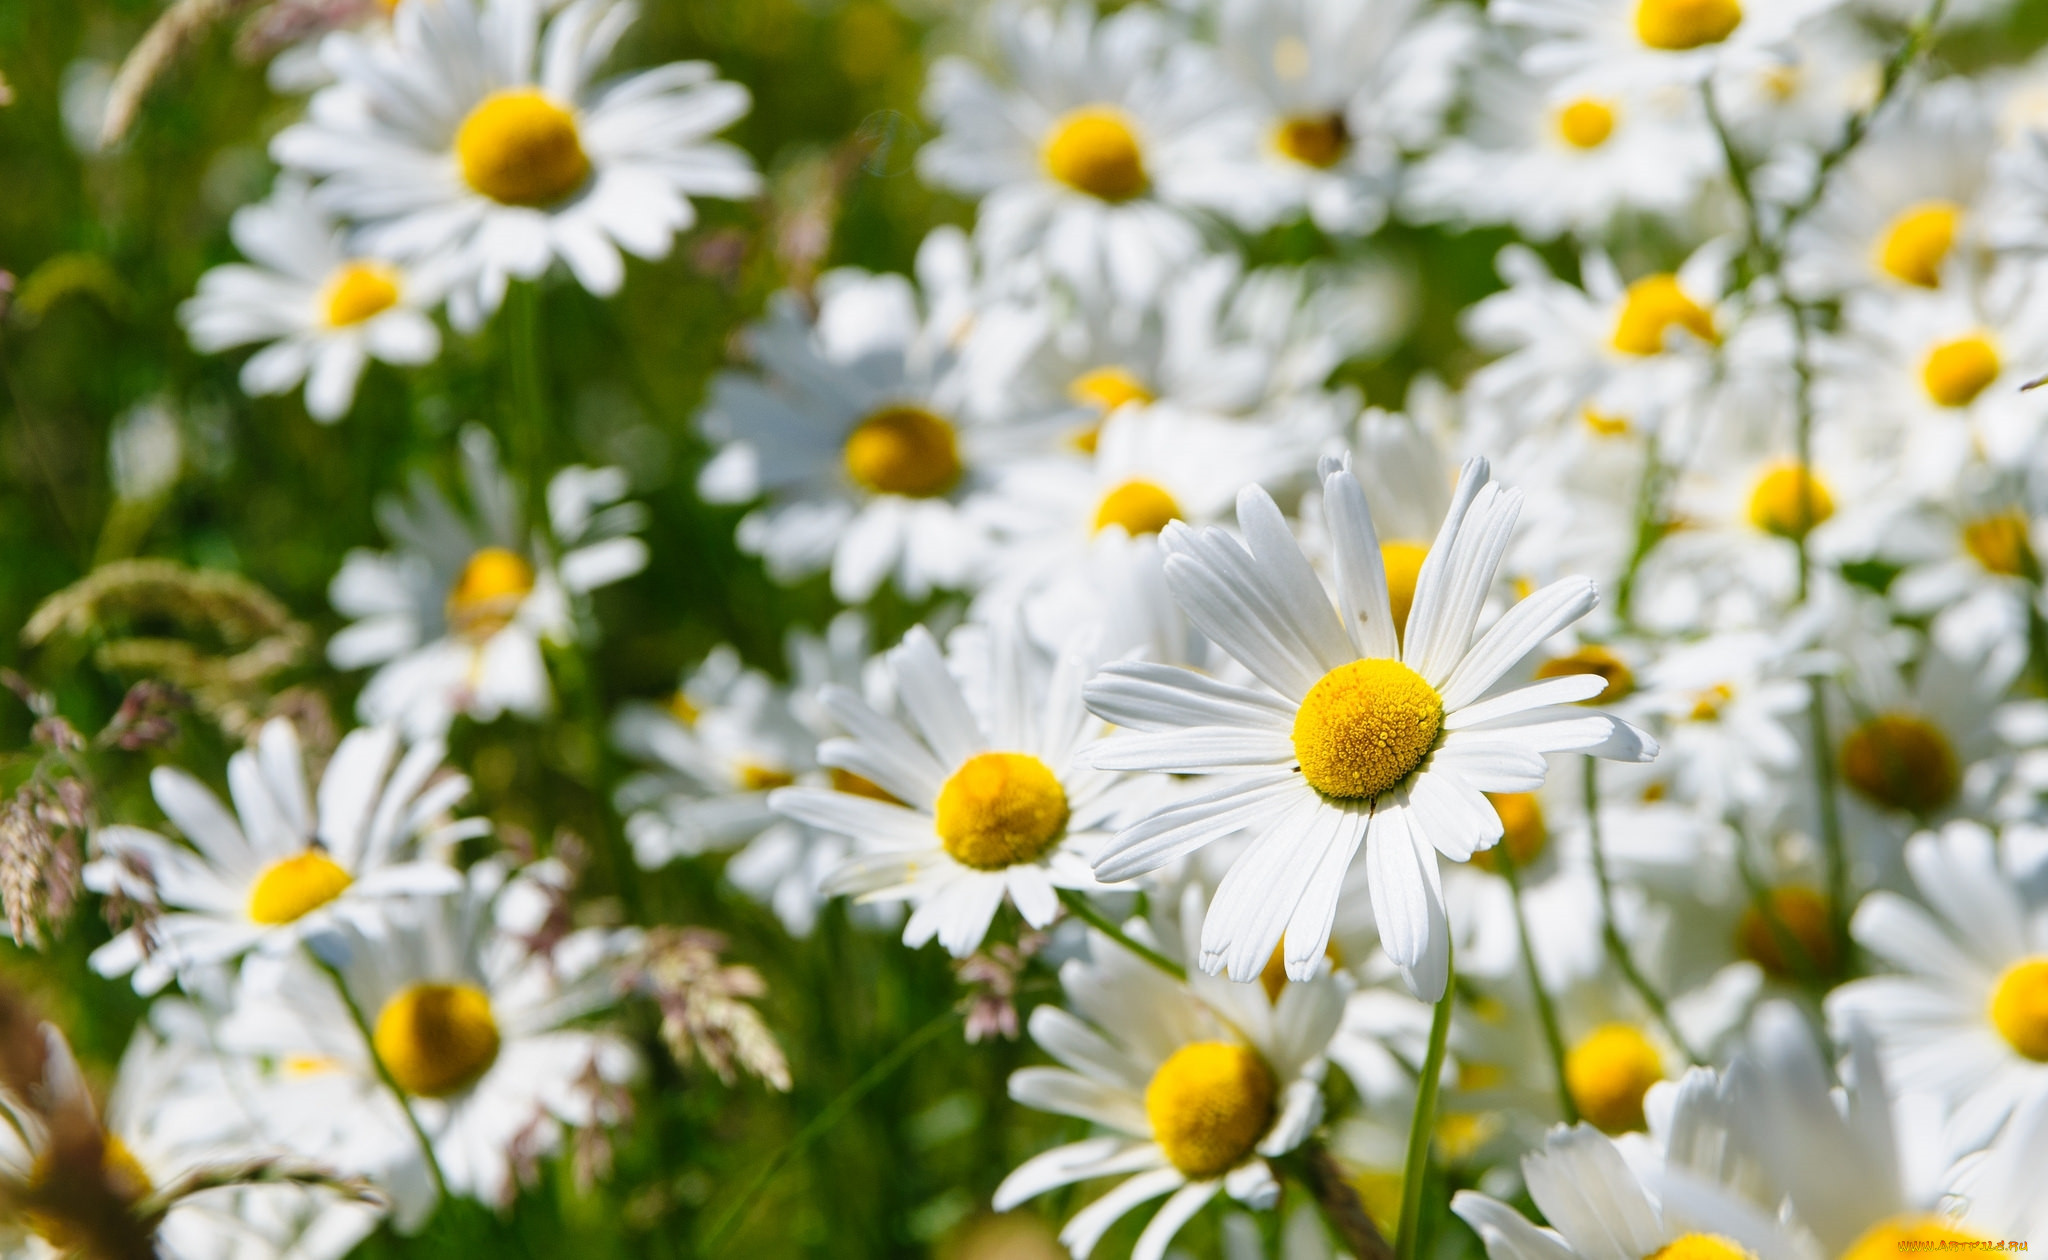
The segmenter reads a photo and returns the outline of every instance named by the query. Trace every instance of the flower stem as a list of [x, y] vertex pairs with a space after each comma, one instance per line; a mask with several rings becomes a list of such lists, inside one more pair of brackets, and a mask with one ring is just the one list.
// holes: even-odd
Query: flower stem
[[1603, 938], [1607, 951], [1625, 980], [1644, 1002], [1672, 1042], [1693, 1065], [1701, 1065], [1704, 1061], [1678, 1029], [1665, 1000], [1636, 965], [1626, 943], [1616, 926], [1611, 879], [1608, 870], [1599, 818], [1599, 798], [1596, 762], [1589, 756], [1585, 759], [1583, 777], [1584, 800], [1590, 847], [1599, 891]]
[[815, 1117], [776, 1152], [713, 1225], [698, 1254], [707, 1257], [714, 1255], [733, 1230], [743, 1223], [749, 1208], [781, 1169], [810, 1144], [844, 1119], [861, 1099], [911, 1059], [921, 1049], [960, 1018], [959, 1011], [950, 1008], [907, 1037], [818, 1112]]
[[1517, 867], [1504, 841], [1493, 850], [1497, 862], [1510, 887], [1524, 967], [1555, 1074], [1558, 1101], [1565, 1124], [1576, 1124], [1581, 1117], [1569, 1088], [1566, 1070], [1566, 1053], [1554, 1005], [1541, 979], [1534, 955]]
[[1062, 904], [1077, 917], [1155, 967], [1183, 983], [1188, 979], [1185, 967], [1131, 937], [1092, 905], [1083, 894], [1073, 889], [1061, 888], [1057, 891]]
[[1395, 1244], [1396, 1260], [1414, 1260], [1417, 1252], [1423, 1188], [1435, 1124], [1440, 1078], [1447, 1047], [1450, 1019], [1455, 996], [1455, 958], [1447, 954], [1446, 986], [1433, 1015], [1427, 1050], [1418, 1079], [1418, 1093], [1410, 1128], [1402, 1184], [1402, 1197]]
[[[515, 285], [507, 300], [509, 370], [516, 408], [511, 452], [523, 478], [529, 507], [542, 504], [547, 480], [547, 411], [542, 380], [539, 338], [540, 285], [538, 280]], [[546, 519], [538, 513], [529, 519]]]
[[317, 967], [327, 975], [363, 1040], [368, 1056], [380, 1079], [393, 1096], [420, 1146], [428, 1171], [440, 1198], [445, 1200], [451, 1197], [431, 1139], [410, 1106], [409, 1097], [377, 1052], [370, 1023], [350, 992], [340, 971], [308, 948], [307, 953]]

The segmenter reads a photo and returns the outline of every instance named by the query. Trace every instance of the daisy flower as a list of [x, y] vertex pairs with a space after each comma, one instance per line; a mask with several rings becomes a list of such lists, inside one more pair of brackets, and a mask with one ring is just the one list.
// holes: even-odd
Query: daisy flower
[[1503, 25], [1523, 28], [1534, 40], [1523, 58], [1530, 73], [1546, 78], [1568, 75], [1587, 82], [1636, 86], [1696, 83], [1717, 71], [1740, 68], [1769, 60], [1806, 21], [1840, 4], [1840, 0], [1575, 0], [1507, 0], [1489, 9], [1489, 17]]
[[1581, 751], [1636, 761], [1655, 756], [1655, 743], [1624, 722], [1567, 706], [1597, 694], [1607, 683], [1596, 675], [1559, 677], [1489, 698], [1489, 691], [1526, 653], [1591, 610], [1597, 598], [1591, 580], [1565, 578], [1517, 605], [1481, 637], [1475, 627], [1519, 508], [1519, 493], [1492, 486], [1484, 459], [1465, 465], [1442, 528], [1424, 561], [1404, 634], [1391, 619], [1385, 570], [1363, 490], [1351, 472], [1325, 464], [1323, 507], [1338, 574], [1334, 598], [1317, 577], [1269, 495], [1253, 486], [1238, 497], [1239, 542], [1221, 529], [1170, 525], [1162, 536], [1168, 585], [1192, 622], [1256, 678], [1258, 686], [1224, 684], [1176, 667], [1136, 662], [1110, 665], [1088, 686], [1088, 706], [1102, 718], [1130, 731], [1103, 743], [1093, 757], [1098, 769], [1224, 776], [1216, 788], [1123, 830], [1094, 857], [1099, 879], [1126, 880], [1243, 829], [1260, 834], [1221, 882], [1205, 923], [1201, 967], [1243, 981], [1257, 976], [1283, 938], [1288, 976], [1306, 979], [1325, 953], [1343, 874], [1362, 845], [1383, 947], [1418, 996], [1434, 1002], [1447, 982], [1450, 949], [1436, 854], [1463, 861], [1501, 839], [1502, 823], [1480, 793], [1532, 790], [1544, 779], [1546, 751]]
[[[1059, 1238], [1079, 1260], [1085, 1260], [1108, 1229], [1132, 1210], [1162, 1196], [1171, 1196], [1147, 1224], [1132, 1253], [1134, 1260], [1160, 1260], [1182, 1226], [1220, 1193], [1254, 1208], [1269, 1209], [1278, 1201], [1279, 1181], [1269, 1160], [1298, 1147], [1322, 1116], [1323, 1055], [1342, 1015], [1343, 994], [1326, 965], [1308, 982], [1288, 986], [1273, 1003], [1258, 989], [1195, 975], [1182, 985], [1098, 933], [1089, 936], [1089, 961], [1071, 960], [1061, 968], [1061, 982], [1075, 1013], [1047, 1003], [1031, 1012], [1031, 1038], [1063, 1066], [1020, 1069], [1010, 1080], [1010, 1096], [1023, 1105], [1088, 1121], [1108, 1132], [1044, 1152], [1016, 1168], [994, 1192], [993, 1207], [1003, 1212], [1052, 1189], [1099, 1178], [1123, 1179], [1068, 1221]], [[1198, 917], [1185, 920], [1190, 950], [1199, 932]], [[1132, 923], [1139, 935], [1151, 935], [1143, 923]]]
[[742, 519], [736, 536], [742, 550], [763, 557], [773, 577], [786, 582], [829, 568], [835, 596], [848, 603], [864, 602], [890, 577], [912, 599], [967, 582], [980, 542], [957, 508], [1001, 455], [1031, 441], [1030, 432], [970, 422], [953, 346], [935, 331], [910, 280], [897, 275], [873, 275], [848, 269], [820, 278], [815, 321], [795, 294], [777, 295], [767, 319], [749, 330], [746, 346], [761, 373], [727, 372], [716, 378], [699, 425], [719, 450], [699, 473], [698, 492], [711, 503], [766, 502]]
[[1957, 1132], [1986, 1133], [2024, 1103], [2048, 1095], [2048, 914], [2028, 899], [2019, 871], [2001, 859], [1999, 842], [1981, 823], [1958, 821], [1908, 842], [1904, 859], [1927, 909], [1887, 890], [1867, 895], [1851, 921], [1851, 934], [1864, 949], [1901, 973], [1857, 979], [1829, 994], [1826, 1006], [1831, 1027], [1839, 1037], [1859, 1021], [1877, 1039], [1887, 1073], [1904, 1091], [1936, 1094], [1951, 1109]]
[[490, 830], [486, 819], [454, 819], [449, 812], [469, 793], [469, 779], [441, 769], [446, 747], [437, 739], [416, 743], [401, 756], [399, 734], [389, 727], [356, 730], [341, 741], [314, 791], [309, 792], [300, 741], [290, 722], [276, 718], [263, 726], [251, 746], [230, 758], [228, 773], [234, 812], [190, 774], [165, 765], [150, 775], [156, 802], [190, 847], [143, 828], [111, 824], [96, 832], [97, 855], [83, 872], [87, 886], [103, 894], [119, 893], [151, 913], [92, 954], [93, 969], [108, 978], [132, 974], [136, 992], [151, 995], [178, 976], [229, 962], [253, 949], [277, 953], [338, 922], [375, 923], [392, 895], [451, 890], [460, 880], [442, 858], [451, 845]]
[[313, 200], [304, 181], [287, 177], [266, 202], [237, 210], [229, 228], [239, 250], [257, 265], [231, 264], [211, 269], [201, 278], [197, 295], [182, 305], [179, 314], [195, 347], [206, 354], [258, 343], [265, 347], [246, 362], [239, 377], [244, 391], [255, 396], [284, 394], [305, 383], [305, 405], [314, 420], [335, 422], [351, 408], [362, 371], [371, 357], [397, 366], [430, 363], [440, 351], [440, 334], [426, 310], [438, 300], [437, 285], [425, 272], [351, 251], [344, 232]]
[[1810, 692], [1800, 669], [1810, 667], [1785, 637], [1752, 630], [1714, 635], [1670, 649], [1642, 674], [1642, 687], [1628, 711], [1654, 721], [1662, 741], [1669, 747], [1673, 795], [1711, 817], [1724, 817], [1735, 807], [1763, 808], [1781, 789], [1783, 778], [1798, 767], [1802, 750], [1792, 727]]
[[449, 291], [449, 312], [458, 329], [473, 330], [501, 303], [510, 278], [535, 279], [558, 257], [591, 293], [610, 296], [623, 282], [622, 251], [658, 260], [696, 219], [690, 196], [750, 198], [761, 184], [745, 154], [710, 138], [749, 109], [746, 89], [718, 80], [707, 62], [681, 62], [603, 82], [594, 77], [638, 14], [636, 5], [608, 0], [578, 0], [545, 20], [539, 0], [401, 0], [388, 38], [340, 32], [323, 42], [322, 55], [337, 81], [313, 96], [306, 119], [273, 140], [272, 153], [284, 166], [321, 177], [318, 199], [358, 226], [364, 247], [383, 257], [451, 259], [464, 278]]
[[1089, 667], [1076, 646], [1049, 663], [1010, 620], [954, 632], [947, 657], [926, 629], [915, 626], [886, 657], [904, 717], [885, 716], [846, 688], [827, 687], [822, 705], [849, 735], [824, 742], [818, 760], [880, 786], [894, 801], [809, 787], [783, 788], [770, 796], [771, 807], [791, 820], [854, 839], [858, 851], [827, 880], [827, 891], [873, 900], [908, 900], [913, 908], [902, 938], [915, 948], [935, 938], [957, 958], [974, 952], [1006, 897], [1032, 927], [1047, 927], [1059, 912], [1058, 888], [1096, 888], [1086, 860], [1115, 821], [1114, 777], [1093, 771], [1078, 754], [1100, 729], [1081, 704], [1081, 684]]
[[1146, 7], [1127, 8], [1098, 20], [1089, 5], [1073, 3], [1060, 8], [1007, 4], [993, 9], [994, 41], [1008, 81], [1000, 85], [972, 63], [949, 56], [933, 65], [924, 110], [942, 129], [918, 154], [919, 173], [934, 185], [981, 199], [976, 240], [995, 262], [1035, 257], [1057, 278], [1084, 291], [1110, 290], [1126, 300], [1144, 301], [1200, 250], [1201, 237], [1182, 186], [1194, 145], [1228, 101], [1217, 94], [1217, 77], [1205, 51], [1177, 36], [1162, 16]]
[[389, 1134], [390, 1167], [373, 1170], [394, 1194], [402, 1226], [422, 1222], [434, 1196], [423, 1163], [408, 1156], [413, 1138], [379, 1085], [378, 1061], [405, 1094], [404, 1103], [425, 1133], [450, 1190], [498, 1207], [509, 1204], [516, 1190], [513, 1159], [545, 1156], [560, 1147], [564, 1129], [618, 1122], [617, 1092], [639, 1075], [639, 1056], [623, 1036], [577, 1023], [618, 1000], [618, 962], [638, 941], [638, 932], [582, 929], [542, 947], [535, 937], [558, 893], [546, 864], [509, 877], [501, 862], [489, 859], [470, 868], [459, 893], [395, 902], [376, 935], [349, 926], [320, 946], [372, 1030], [368, 1045], [336, 988], [301, 955], [250, 974], [227, 1041], [281, 1065], [314, 1064], [301, 1078], [322, 1089], [331, 1075], [352, 1084]]
[[379, 514], [387, 533], [401, 546], [397, 552], [351, 551], [330, 585], [329, 598], [338, 612], [357, 620], [329, 641], [328, 660], [340, 670], [379, 666], [359, 696], [358, 711], [365, 722], [400, 724], [414, 740], [442, 734], [459, 714], [487, 723], [507, 711], [537, 719], [553, 702], [542, 646], [574, 643], [590, 631], [579, 626], [578, 605], [589, 592], [638, 573], [647, 562], [647, 546], [633, 535], [646, 521], [641, 504], [623, 501], [628, 481], [620, 469], [573, 466], [556, 473], [547, 486], [548, 528], [527, 533], [518, 485], [501, 467], [490, 434], [472, 425], [461, 434], [464, 478], [474, 516], [459, 510], [424, 476], [414, 479], [410, 501], [386, 500]]
[[1932, 617], [1934, 637], [1951, 651], [1970, 652], [2024, 641], [2030, 609], [2043, 576], [2039, 558], [2048, 535], [2036, 536], [2048, 514], [2048, 485], [2027, 472], [1973, 462], [1962, 470], [1947, 494], [1904, 511], [1885, 541], [1884, 556], [1901, 570], [1885, 593], [1907, 616]]

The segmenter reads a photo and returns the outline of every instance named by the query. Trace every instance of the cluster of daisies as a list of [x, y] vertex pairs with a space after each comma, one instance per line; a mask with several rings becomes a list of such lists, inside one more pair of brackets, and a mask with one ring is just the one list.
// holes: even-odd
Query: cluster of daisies
[[[1443, 1193], [1495, 1260], [1872, 1260], [1918, 1244], [2048, 1236], [2048, 618], [2048, 399], [2022, 391], [2048, 361], [2048, 61], [1950, 64], [1950, 35], [2005, 16], [1999, 0], [1202, 0], [1114, 7], [1000, 0], [953, 18], [958, 53], [930, 66], [918, 177], [975, 203], [973, 228], [931, 231], [909, 275], [837, 270], [774, 298], [702, 405], [699, 497], [742, 508], [735, 541], [780, 582], [823, 580], [846, 610], [825, 627], [792, 627], [781, 672], [715, 650], [668, 695], [623, 705], [609, 733], [637, 766], [615, 796], [637, 862], [711, 861], [801, 938], [835, 897], [864, 925], [981, 965], [1057, 973], [1059, 993], [1024, 1021], [1047, 1057], [1010, 1080], [1017, 1103], [1083, 1121], [1087, 1136], [1028, 1158], [993, 1193], [998, 1211], [1078, 1183], [1060, 1239], [1083, 1259], [1126, 1214], [1147, 1213], [1132, 1254], [1154, 1260], [1204, 1211], [1232, 1244], [1304, 1257], [1412, 1247], [1423, 1193]], [[541, 523], [479, 428], [461, 435], [462, 500], [422, 482], [380, 516], [394, 549], [350, 554], [333, 581], [332, 665], [368, 676], [353, 733], [309, 792], [291, 728], [272, 725], [231, 767], [232, 814], [195, 780], [160, 770], [155, 797], [177, 835], [103, 829], [89, 886], [154, 910], [95, 961], [161, 998], [124, 1074], [111, 1124], [152, 1184], [218, 1124], [384, 1186], [402, 1228], [445, 1192], [504, 1202], [515, 1165], [614, 1115], [636, 1064], [628, 1044], [573, 1020], [612, 1000], [631, 931], [578, 931], [534, 948], [564, 881], [464, 851], [463, 778], [437, 769], [452, 722], [551, 719], [562, 661], [595, 642], [587, 593], [650, 564], [625, 472], [572, 466], [548, 477]], [[748, 101], [701, 64], [598, 79], [633, 12], [607, 0], [408, 0], [292, 61], [314, 91], [304, 121], [277, 137], [278, 193], [234, 222], [252, 266], [212, 272], [187, 313], [202, 348], [268, 341], [243, 370], [251, 393], [305, 387], [316, 418], [343, 414], [366, 356], [414, 364], [491, 316], [512, 283], [566, 277], [600, 296], [691, 224], [690, 196], [748, 196], [753, 168], [712, 138]], [[1459, 315], [1462, 349], [1373, 405], [1344, 380], [1403, 340], [1418, 286], [1376, 236], [1392, 224], [1504, 229], [1497, 290]], [[294, 1254], [339, 1254], [375, 1222], [374, 1209], [288, 1186], [211, 1209]], [[1317, 242], [1317, 262], [1271, 266], [1278, 239]], [[909, 606], [919, 622], [890, 644], [874, 628]]]

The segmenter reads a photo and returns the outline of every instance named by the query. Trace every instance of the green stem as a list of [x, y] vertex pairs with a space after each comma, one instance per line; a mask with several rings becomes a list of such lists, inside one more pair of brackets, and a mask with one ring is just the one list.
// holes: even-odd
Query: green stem
[[724, 1241], [745, 1219], [748, 1210], [778, 1172], [808, 1145], [837, 1125], [864, 1097], [960, 1018], [958, 1011], [948, 1009], [908, 1037], [824, 1107], [767, 1162], [712, 1227], [699, 1253], [705, 1256], [715, 1255]]
[[1447, 952], [1445, 989], [1434, 1010], [1426, 1055], [1417, 1083], [1418, 1093], [1411, 1122], [1403, 1174], [1401, 1203], [1395, 1245], [1396, 1260], [1414, 1260], [1417, 1250], [1424, 1180], [1427, 1172], [1442, 1068], [1446, 1052], [1451, 1013], [1455, 997], [1454, 959]]
[[1188, 979], [1185, 967], [1131, 937], [1090, 903], [1083, 894], [1073, 889], [1061, 888], [1057, 890], [1061, 901], [1071, 913], [1155, 967], [1183, 983]]
[[1568, 1085], [1565, 1047], [1553, 1002], [1542, 982], [1534, 955], [1517, 867], [1505, 841], [1494, 848], [1495, 859], [1510, 887], [1526, 977], [1530, 987], [1554, 1071], [1558, 1103], [1566, 1124], [1576, 1124], [1581, 1117]]
[[366, 1052], [380, 1079], [393, 1096], [420, 1146], [429, 1172], [440, 1199], [447, 1201], [451, 1196], [431, 1139], [411, 1108], [408, 1094], [395, 1078], [376, 1050], [373, 1030], [363, 1011], [355, 1001], [341, 972], [308, 948], [307, 953], [317, 967], [327, 975], [363, 1040]]
[[542, 379], [539, 339], [539, 281], [517, 283], [507, 299], [509, 371], [516, 407], [511, 445], [512, 457], [525, 482], [525, 494], [530, 508], [542, 503], [547, 477], [547, 410]]
[[1637, 966], [1616, 924], [1612, 887], [1599, 820], [1599, 798], [1596, 762], [1589, 755], [1584, 762], [1583, 791], [1590, 847], [1599, 892], [1603, 938], [1607, 951], [1625, 980], [1645, 1004], [1672, 1042], [1692, 1064], [1699, 1065], [1705, 1062], [1678, 1029], [1665, 1000]]

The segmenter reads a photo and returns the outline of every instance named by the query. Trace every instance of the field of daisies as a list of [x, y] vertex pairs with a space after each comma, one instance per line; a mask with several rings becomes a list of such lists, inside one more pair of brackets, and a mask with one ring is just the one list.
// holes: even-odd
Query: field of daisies
[[939, 1257], [943, 1260], [1861, 1260], [2048, 1246], [2048, 596], [2048, 5], [2032, 0], [197, 0], [0, 0], [0, 1260], [335, 1260], [356, 1257]]

